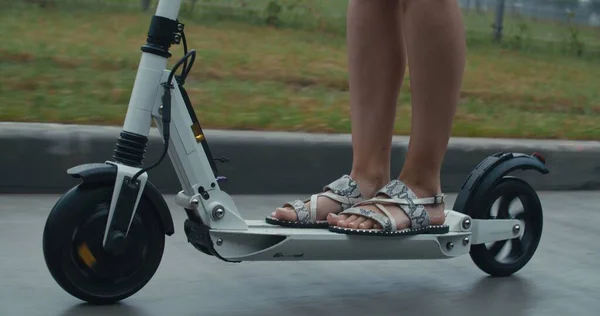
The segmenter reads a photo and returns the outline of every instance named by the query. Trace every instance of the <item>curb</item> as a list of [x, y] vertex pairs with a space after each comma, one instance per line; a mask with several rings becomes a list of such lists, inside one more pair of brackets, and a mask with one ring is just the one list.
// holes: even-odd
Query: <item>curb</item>
[[[230, 194], [308, 194], [318, 192], [325, 184], [350, 171], [352, 152], [350, 135], [341, 135], [271, 132], [206, 130], [206, 135], [214, 156], [225, 156], [231, 160], [226, 164], [218, 164], [220, 173], [229, 179], [221, 188]], [[111, 159], [113, 149], [121, 127], [0, 122], [0, 193], [62, 193], [78, 182], [67, 175], [65, 170], [77, 164], [92, 162], [102, 162]], [[527, 153], [540, 152], [546, 159], [550, 174], [542, 176], [535, 172], [515, 173], [531, 183], [537, 190], [600, 190], [600, 141], [589, 141], [451, 138], [442, 171], [442, 183], [444, 192], [457, 192], [468, 174], [482, 159], [499, 151], [507, 151]], [[162, 193], [171, 194], [180, 191], [180, 185], [167, 157], [161, 165], [149, 172], [151, 180]], [[394, 177], [399, 173], [408, 145], [408, 137], [398, 136], [393, 139], [392, 159], [393, 163], [392, 173]], [[152, 128], [145, 163], [155, 162], [161, 152], [162, 143], [157, 130]]]

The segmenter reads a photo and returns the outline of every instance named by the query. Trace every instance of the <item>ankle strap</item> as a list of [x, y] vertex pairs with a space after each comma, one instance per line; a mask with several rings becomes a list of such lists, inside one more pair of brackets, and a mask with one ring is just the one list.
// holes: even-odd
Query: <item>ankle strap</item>
[[419, 205], [419, 204], [423, 205], [432, 204], [441, 204], [445, 202], [446, 196], [446, 195], [442, 193], [432, 197], [424, 198], [412, 199], [413, 203]]
[[384, 204], [390, 203], [388, 204], [407, 205], [411, 204], [418, 205], [424, 205], [441, 204], [445, 202], [446, 195], [442, 194], [438, 194], [437, 196], [431, 197], [415, 199], [408, 198], [373, 198], [361, 201], [353, 205], [355, 207], [362, 205], [375, 204], [379, 203]]

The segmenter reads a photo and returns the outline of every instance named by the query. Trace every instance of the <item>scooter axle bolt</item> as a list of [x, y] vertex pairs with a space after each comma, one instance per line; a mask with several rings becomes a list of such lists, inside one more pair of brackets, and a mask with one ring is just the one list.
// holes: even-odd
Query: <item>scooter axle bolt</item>
[[469, 219], [465, 219], [462, 223], [462, 227], [465, 229], [469, 229], [471, 226], [471, 220]]
[[220, 238], [216, 240], [216, 244], [217, 246], [221, 246], [223, 244], [223, 240]]
[[521, 228], [519, 224], [516, 224], [513, 228], [513, 232], [516, 234], [518, 234], [519, 233]]
[[199, 200], [196, 198], [195, 198], [191, 200], [191, 204], [193, 207], [197, 207], [199, 204]]
[[218, 206], [213, 209], [212, 215], [215, 220], [219, 220], [223, 218], [225, 214], [225, 210], [220, 206]]
[[463, 239], [463, 245], [466, 246], [468, 245], [470, 240], [468, 239], [470, 238], [466, 237]]
[[452, 250], [454, 246], [454, 243], [450, 242], [448, 242], [446, 246], [448, 250]]

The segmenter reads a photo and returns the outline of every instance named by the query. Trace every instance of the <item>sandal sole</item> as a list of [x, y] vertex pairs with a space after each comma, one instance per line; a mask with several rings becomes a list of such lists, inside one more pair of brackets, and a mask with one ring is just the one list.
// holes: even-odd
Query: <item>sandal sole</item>
[[264, 220], [269, 224], [276, 225], [284, 227], [295, 228], [327, 228], [329, 225], [327, 221], [323, 221], [304, 223], [299, 222], [295, 221], [285, 221], [270, 217], [268, 217]]
[[350, 235], [377, 236], [387, 237], [410, 236], [424, 234], [445, 234], [449, 232], [449, 226], [445, 225], [432, 225], [416, 229], [406, 229], [393, 232], [385, 232], [381, 230], [369, 229], [359, 229], [347, 228], [335, 226], [330, 226], [329, 230], [333, 232]]

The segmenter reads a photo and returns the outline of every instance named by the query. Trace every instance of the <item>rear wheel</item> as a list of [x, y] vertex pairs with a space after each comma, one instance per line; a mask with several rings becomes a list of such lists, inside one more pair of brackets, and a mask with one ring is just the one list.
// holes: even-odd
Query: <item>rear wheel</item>
[[475, 264], [483, 271], [493, 276], [509, 276], [523, 268], [529, 261], [536, 251], [541, 238], [543, 225], [543, 215], [541, 203], [535, 190], [526, 182], [520, 179], [512, 177], [504, 177], [492, 190], [487, 204], [475, 210], [474, 214], [469, 214], [476, 219], [517, 219], [521, 222], [519, 228], [519, 233], [516, 238], [484, 244], [472, 245], [470, 255]]
[[113, 190], [112, 186], [85, 187], [77, 186], [62, 196], [50, 213], [45, 226], [43, 236], [43, 251], [46, 264], [55, 281], [66, 291], [75, 297], [93, 304], [103, 304], [112, 303], [126, 298], [136, 293], [148, 283], [158, 268], [164, 251], [165, 236], [161, 229], [155, 208], [149, 200], [141, 198], [126, 241], [125, 251], [115, 254], [105, 251], [102, 245]]

